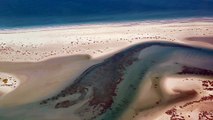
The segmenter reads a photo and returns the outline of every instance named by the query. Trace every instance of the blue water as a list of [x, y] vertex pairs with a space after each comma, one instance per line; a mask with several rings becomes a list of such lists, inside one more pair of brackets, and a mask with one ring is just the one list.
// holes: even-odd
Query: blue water
[[41, 26], [52, 25], [71, 24], [82, 23], [101, 22], [126, 21], [138, 20], [157, 19], [179, 18], [198, 17], [213, 17], [213, 0], [0, 0], [0, 28], [11, 28], [31, 26]]

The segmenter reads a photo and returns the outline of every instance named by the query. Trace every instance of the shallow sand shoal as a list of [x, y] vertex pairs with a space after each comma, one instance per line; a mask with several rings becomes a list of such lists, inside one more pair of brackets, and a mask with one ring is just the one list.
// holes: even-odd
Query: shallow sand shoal
[[50, 95], [58, 93], [62, 89], [72, 83], [75, 78], [83, 72], [83, 70], [96, 63], [100, 61], [96, 60], [91, 60], [89, 55], [77, 55], [76, 56], [72, 56], [55, 58], [50, 59], [40, 62], [31, 63], [29, 62], [1, 62], [0, 65], [0, 71], [5, 73], [9, 73], [16, 77], [16, 81], [19, 81], [20, 84], [15, 86], [10, 92], [4, 92], [7, 88], [5, 87], [1, 89], [0, 90], [3, 96], [0, 96], [0, 107], [4, 107], [18, 105], [25, 104], [37, 101], [42, 101], [40, 100], [45, 99]]
[[[60, 89], [68, 84], [72, 83], [75, 78], [82, 73], [85, 69], [94, 64], [100, 62], [105, 58], [131, 45], [143, 42], [156, 41], [166, 41], [187, 44], [194, 46], [213, 48], [213, 45], [205, 40], [190, 40], [187, 38], [212, 38], [213, 32], [213, 18], [211, 19], [183, 19], [171, 21], [165, 21], [157, 22], [159, 21], [145, 22], [137, 22], [100, 25], [86, 25], [66, 27], [21, 29], [13, 30], [0, 30], [0, 72], [10, 73], [16, 76], [20, 81], [20, 85], [13, 91], [0, 99], [0, 107], [10, 106], [24, 104], [40, 100], [61, 90]], [[152, 97], [155, 98], [155, 94], [153, 91]], [[74, 55], [78, 55], [83, 54], [79, 56], [71, 56]]]
[[152, 81], [148, 79], [141, 84], [140, 91], [133, 103], [132, 103], [120, 119], [123, 120], [129, 119], [138, 120], [146, 119], [157, 120], [169, 120], [171, 117], [171, 115], [167, 114], [167, 111], [174, 109], [175, 109], [176, 112], [174, 112], [177, 117], [181, 117], [182, 116], [187, 119], [191, 120], [198, 119], [198, 114], [199, 116], [200, 111], [212, 111], [213, 109], [212, 104], [212, 100], [207, 100], [200, 102], [195, 102], [201, 100], [203, 97], [208, 96], [213, 94], [213, 91], [208, 91], [204, 89], [202, 82], [208, 80], [212, 80], [212, 78], [206, 78], [194, 76], [168, 76], [159, 81], [158, 86], [159, 88], [154, 88], [153, 85]]

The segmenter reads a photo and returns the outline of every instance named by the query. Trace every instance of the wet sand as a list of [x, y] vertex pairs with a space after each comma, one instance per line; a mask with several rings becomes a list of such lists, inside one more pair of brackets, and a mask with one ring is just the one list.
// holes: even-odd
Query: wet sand
[[18, 105], [25, 104], [37, 101], [43, 99], [52, 94], [56, 92], [68, 84], [71, 84], [75, 77], [77, 77], [84, 70], [90, 66], [98, 62], [98, 60], [91, 60], [90, 56], [88, 55], [77, 55], [79, 56], [74, 56], [62, 57], [54, 58], [40, 62], [33, 63], [27, 62], [18, 63], [16, 62], [1, 62], [0, 64], [0, 68], [1, 72], [8, 73], [9, 73], [17, 77], [17, 81], [20, 81], [20, 83], [14, 90], [9, 93], [5, 93], [5, 95], [1, 97], [0, 98], [0, 105], [1, 107]]
[[206, 43], [213, 44], [213, 37], [212, 36], [210, 37], [192, 37], [186, 38], [186, 40], [191, 41], [196, 41], [194, 42], [198, 41], [196, 42]]
[[[16, 106], [17, 105], [23, 105], [44, 99], [60, 91], [65, 86], [70, 83], [87, 68], [92, 65], [101, 62], [105, 58], [125, 48], [138, 43], [153, 41], [163, 41], [186, 44], [189, 45], [202, 47], [213, 48], [212, 40], [213, 28], [213, 20], [198, 19], [188, 20], [180, 19], [182, 20], [170, 21], [165, 21], [159, 22], [157, 21], [147, 22], [124, 23], [101, 25], [88, 25], [64, 27], [27, 29], [9, 30], [0, 30], [0, 72], [7, 73], [14, 75], [21, 84], [9, 93], [0, 92], [0, 108]], [[165, 112], [172, 105], [163, 105], [150, 110], [147, 114], [156, 110], [156, 115], [153, 117], [157, 118]], [[152, 101], [155, 97], [155, 99], [159, 97], [155, 92], [155, 90], [145, 89], [144, 92], [151, 90], [149, 99], [144, 100], [147, 102], [146, 106], [139, 106], [142, 107], [152, 106], [157, 101]], [[139, 114], [135, 119], [148, 118], [145, 111], [145, 113]], [[148, 82], [143, 84], [148, 87], [149, 87], [151, 83]], [[163, 108], [165, 111], [157, 112]], [[180, 85], [179, 89], [183, 88]], [[177, 83], [182, 84], [185, 82]]]

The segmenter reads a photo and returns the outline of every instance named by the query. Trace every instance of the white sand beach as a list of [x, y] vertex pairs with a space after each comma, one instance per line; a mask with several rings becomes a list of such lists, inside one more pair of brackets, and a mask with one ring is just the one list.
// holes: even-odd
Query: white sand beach
[[95, 58], [103, 56], [109, 54], [127, 47], [131, 45], [144, 42], [155, 41], [165, 41], [182, 43], [192, 45], [196, 45], [200, 47], [212, 47], [211, 39], [213, 36], [213, 18], [202, 18], [196, 19], [189, 19], [153, 21], [118, 23], [107, 24], [70, 26], [34, 28], [4, 30], [0, 30], [0, 53], [1, 57], [0, 61], [13, 61], [18, 62], [22, 61], [35, 62], [44, 60], [53, 57], [73, 55], [80, 54], [88, 54]]

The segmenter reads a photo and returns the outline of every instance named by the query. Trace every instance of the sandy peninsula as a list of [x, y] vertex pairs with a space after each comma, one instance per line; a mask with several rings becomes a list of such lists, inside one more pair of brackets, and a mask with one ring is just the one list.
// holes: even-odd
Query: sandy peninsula
[[[92, 25], [60, 26], [52, 27], [34, 28], [12, 29], [9, 30], [5, 29], [0, 30], [0, 72], [10, 74], [16, 77], [15, 79], [20, 83], [11, 90], [6, 92], [0, 87], [0, 108], [3, 107], [14, 106], [38, 101], [59, 91], [59, 89], [70, 83], [88, 67], [101, 61], [109, 56], [134, 44], [152, 41], [165, 41], [179, 43], [194, 46], [204, 47], [212, 49], [213, 47], [213, 18], [194, 18], [190, 19], [166, 20], [136, 22], [114, 23]], [[169, 116], [160, 116], [172, 105], [162, 105], [138, 115], [135, 119], [148, 118], [163, 119]], [[174, 79], [175, 84], [185, 84], [190, 86], [194, 85], [201, 90], [203, 89], [200, 85], [202, 81], [197, 80], [192, 82], [184, 81], [179, 81], [176, 79], [184, 79], [172, 76], [170, 79]], [[146, 102], [157, 96], [153, 89], [153, 96], [151, 95], [149, 99], [138, 98], [132, 106], [135, 107], [140, 103], [140, 100]], [[171, 90], [173, 88], [167, 86], [165, 91], [170, 91], [172, 93], [164, 93], [174, 95]], [[175, 88], [181, 89], [181, 88], [185, 89], [187, 86], [172, 86]], [[167, 85], [167, 78], [165, 78], [163, 85]], [[154, 111], [154, 116], [150, 116], [150, 111]], [[151, 101], [149, 106], [156, 104]], [[161, 108], [165, 111], [158, 112]], [[148, 82], [143, 84], [150, 86]], [[5, 84], [2, 82], [0, 78], [0, 83]], [[200, 95], [204, 95], [203, 91]], [[125, 118], [129, 115], [124, 116]]]

